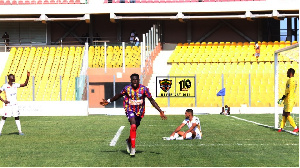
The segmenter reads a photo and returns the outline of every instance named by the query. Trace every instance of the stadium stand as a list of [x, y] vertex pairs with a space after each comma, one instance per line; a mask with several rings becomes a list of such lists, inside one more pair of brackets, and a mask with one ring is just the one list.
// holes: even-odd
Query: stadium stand
[[[126, 0], [122, 1], [118, 0], [112, 0], [111, 3], [189, 3], [198, 2], [196, 3], [201, 2], [232, 2], [249, 1], [267, 1], [265, 0], [134, 0], [136, 1]], [[104, 3], [109, 3], [109, 1], [108, 0], [104, 0]]]
[[[108, 46], [107, 49], [107, 67], [110, 68], [117, 68], [122, 67], [123, 61], [123, 56], [122, 58], [123, 51], [123, 47], [121, 46]], [[105, 60], [104, 56], [105, 54], [104, 47], [96, 46], [97, 47], [91, 46], [89, 48], [89, 67], [92, 68], [104, 68], [105, 66]], [[131, 68], [136, 67], [140, 67], [141, 63], [140, 57], [141, 53], [141, 48], [136, 46], [130, 47], [132, 46], [126, 46], [125, 51], [125, 67]]]
[[[167, 62], [172, 65], [172, 67], [169, 73], [170, 76], [190, 76], [196, 74], [197, 78], [197, 106], [204, 107], [221, 107], [222, 103], [221, 98], [216, 96], [217, 92], [222, 88], [222, 72], [224, 75], [224, 85], [226, 89], [225, 103], [232, 107], [239, 107], [243, 104], [247, 104], [249, 106], [249, 75], [250, 73], [251, 95], [251, 107], [274, 107], [274, 51], [291, 45], [291, 42], [277, 41], [274, 42], [258, 42], [261, 47], [261, 55], [257, 61], [255, 55], [254, 57], [255, 49], [254, 50], [255, 42], [237, 42], [239, 43], [231, 42], [215, 42], [178, 43], [178, 44]], [[280, 90], [279, 93], [284, 93], [286, 78], [286, 72], [288, 68], [293, 67], [296, 71], [296, 77], [299, 78], [299, 72], [297, 72], [299, 65], [297, 62], [290, 60], [286, 57], [279, 56], [279, 64], [280, 68], [279, 77], [281, 79], [279, 85]], [[171, 98], [170, 102], [170, 106], [177, 107], [188, 104], [193, 107], [194, 98]], [[168, 106], [167, 98], [156, 98], [157, 102], [162, 106]], [[292, 44], [298, 43], [295, 40]], [[295, 106], [299, 106], [298, 102]], [[297, 99], [299, 98], [297, 94]]]
[[[17, 84], [25, 81], [27, 71], [31, 72], [31, 76], [34, 76], [34, 82], [31, 77], [28, 84], [28, 87], [21, 88], [18, 92], [18, 100], [23, 101], [31, 101], [34, 95], [36, 101], [60, 101], [60, 77], [62, 77], [62, 100], [67, 101], [75, 100], [75, 78], [79, 76], [81, 68], [83, 53], [84, 55], [84, 48], [80, 47], [43, 47], [17, 47], [19, 48], [12, 47], [8, 59], [1, 77], [0, 85], [3, 85], [5, 82], [5, 77], [9, 74], [15, 74]], [[33, 84], [36, 92], [32, 93], [32, 86]]]
[[86, 4], [86, 1], [81, 2], [81, 0], [0, 0], [0, 5], [34, 5], [38, 4], [36, 5], [45, 4]]

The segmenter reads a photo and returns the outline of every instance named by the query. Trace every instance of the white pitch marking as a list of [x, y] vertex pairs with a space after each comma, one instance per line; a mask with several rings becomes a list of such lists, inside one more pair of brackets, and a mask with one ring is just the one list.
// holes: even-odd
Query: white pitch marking
[[111, 139], [110, 146], [115, 146], [121, 134], [121, 133], [125, 126], [121, 126], [117, 132], [112, 140]]
[[[257, 125], [266, 127], [270, 128], [274, 128], [275, 127], [271, 126], [259, 123], [252, 121], [251, 121], [244, 119], [234, 116], [230, 116], [233, 118], [244, 121], [256, 124]], [[283, 128], [283, 131], [287, 132], [294, 135], [299, 135], [296, 133], [291, 131], [285, 130]]]
[[234, 143], [232, 144], [155, 144], [145, 145], [147, 144], [141, 145], [137, 145], [140, 146], [152, 147], [155, 146], [164, 146], [162, 147], [171, 146], [175, 146], [173, 145], [180, 146], [278, 146], [282, 145], [289, 146], [299, 146], [299, 144], [292, 144], [294, 143], [290, 144], [244, 144], [238, 143]]

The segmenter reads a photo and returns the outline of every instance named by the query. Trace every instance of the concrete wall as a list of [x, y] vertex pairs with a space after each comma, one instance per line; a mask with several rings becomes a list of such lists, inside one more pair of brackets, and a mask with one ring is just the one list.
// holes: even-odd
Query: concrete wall
[[0, 61], [1, 59], [0, 64], [0, 77], [5, 67], [7, 60], [9, 56], [9, 52], [0, 52]]
[[[87, 116], [88, 114], [88, 102], [86, 101], [35, 101], [19, 101], [19, 106], [20, 116]], [[4, 108], [0, 109], [0, 113], [2, 117], [3, 115], [5, 110], [5, 106]]]
[[[96, 114], [113, 115], [124, 115], [124, 108], [88, 108], [88, 101], [19, 101], [20, 116], [84, 116]], [[231, 114], [274, 114], [274, 107], [231, 107]], [[194, 111], [195, 115], [206, 114], [219, 114], [221, 111], [221, 107], [192, 107]], [[190, 107], [170, 107], [166, 108], [162, 108], [162, 110], [166, 111], [166, 115], [184, 115], [185, 110]], [[146, 115], [159, 115], [158, 111], [152, 107], [146, 107]], [[293, 113], [299, 113], [300, 109], [299, 107], [293, 107]], [[4, 109], [0, 109], [0, 114], [3, 115]], [[282, 108], [279, 108], [279, 115], [282, 111]]]

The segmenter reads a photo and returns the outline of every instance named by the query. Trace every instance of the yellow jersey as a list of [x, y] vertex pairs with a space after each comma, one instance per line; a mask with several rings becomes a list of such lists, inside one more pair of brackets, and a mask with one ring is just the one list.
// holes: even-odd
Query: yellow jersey
[[286, 96], [284, 100], [284, 104], [287, 105], [292, 105], [293, 107], [295, 100], [297, 85], [297, 80], [293, 77], [292, 77], [288, 79], [286, 84], [285, 95]]

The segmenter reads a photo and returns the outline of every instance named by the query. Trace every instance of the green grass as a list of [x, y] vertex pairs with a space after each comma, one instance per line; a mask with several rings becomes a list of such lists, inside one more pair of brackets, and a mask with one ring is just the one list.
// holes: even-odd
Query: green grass
[[[0, 139], [1, 146], [0, 151], [0, 167], [73, 167], [146, 167], [249, 167], [299, 167], [299, 137], [285, 132], [279, 133], [275, 130], [232, 118], [227, 116], [215, 115], [199, 115], [203, 133], [203, 140], [175, 141], [163, 141], [162, 137], [169, 136], [172, 132], [183, 120], [183, 116], [168, 116], [168, 120], [162, 121], [159, 116], [148, 116], [146, 115], [137, 131], [136, 153], [136, 157], [132, 158], [127, 154], [126, 149], [125, 140], [129, 134], [129, 124], [125, 116], [115, 116], [95, 115], [84, 117], [21, 117], [21, 124], [25, 136], [21, 136], [17, 135], [17, 129], [13, 118], [8, 118], [3, 129], [2, 135]], [[235, 115], [235, 116], [273, 126], [274, 115]], [[117, 131], [123, 124], [125, 127], [115, 147], [108, 146]]]

